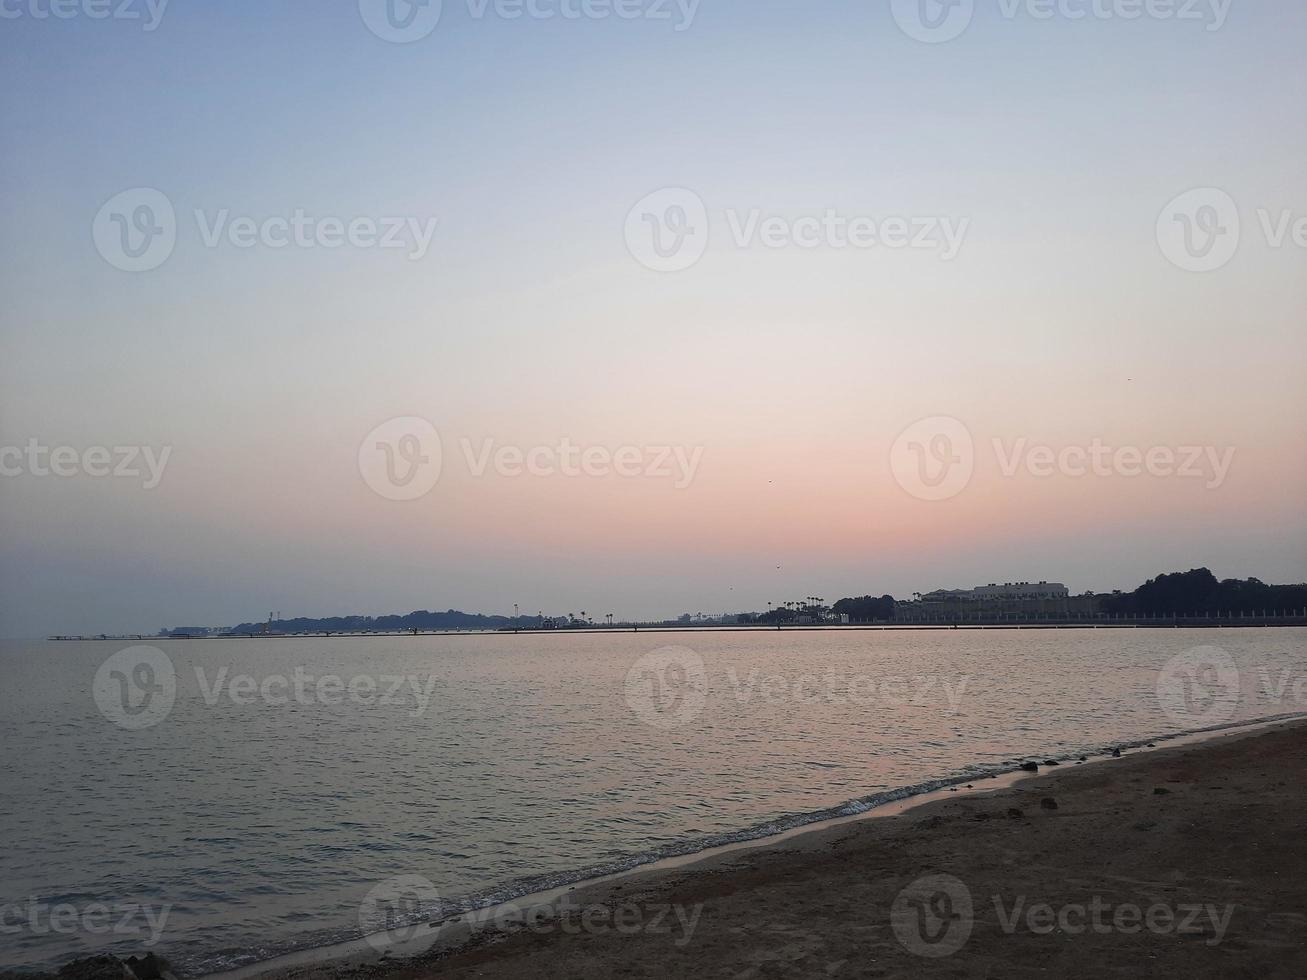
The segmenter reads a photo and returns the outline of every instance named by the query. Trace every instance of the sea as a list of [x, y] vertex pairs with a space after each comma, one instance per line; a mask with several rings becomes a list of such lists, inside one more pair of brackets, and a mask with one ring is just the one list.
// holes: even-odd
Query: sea
[[722, 844], [771, 835], [820, 820], [868, 811], [889, 800], [1054, 758], [1067, 762], [1184, 733], [1299, 713], [1307, 696], [1307, 634], [1302, 629], [855, 629], [300, 637], [0, 642], [0, 968], [47, 971], [89, 953], [160, 953], [180, 976], [202, 976], [357, 938], [377, 928], [376, 897], [397, 881], [426, 883], [407, 915], [425, 921]]

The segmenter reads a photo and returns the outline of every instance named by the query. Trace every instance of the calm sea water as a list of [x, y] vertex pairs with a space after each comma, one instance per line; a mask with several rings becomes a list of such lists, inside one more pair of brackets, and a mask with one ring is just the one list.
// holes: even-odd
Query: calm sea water
[[[126, 642], [0, 644], [0, 967], [48, 968], [91, 951], [140, 952], [156, 929], [159, 950], [186, 974], [209, 972], [360, 934], [360, 904], [373, 886], [396, 875], [423, 875], [448, 911], [731, 839], [760, 835], [825, 815], [862, 810], [896, 788], [1164, 734], [1299, 711], [1307, 672], [1307, 644], [1302, 630], [865, 631], [155, 641], [162, 655], [119, 654]], [[52, 926], [47, 905], [75, 909]]]

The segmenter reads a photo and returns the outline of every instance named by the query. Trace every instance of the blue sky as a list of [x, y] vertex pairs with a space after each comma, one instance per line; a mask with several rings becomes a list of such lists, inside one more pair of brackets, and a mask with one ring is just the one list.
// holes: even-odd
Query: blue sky
[[[1207, 563], [1219, 574], [1305, 579], [1303, 248], [1264, 242], [1256, 212], [1305, 214], [1307, 9], [1234, 0], [1219, 31], [1212, 20], [1034, 17], [1029, 6], [978, 0], [970, 27], [948, 43], [924, 44], [899, 29], [891, 3], [702, 2], [683, 31], [672, 20], [507, 19], [446, 0], [439, 25], [422, 41], [388, 44], [367, 28], [357, 3], [169, 2], [153, 32], [135, 20], [36, 17], [46, 0], [9, 2], [0, 25], [2, 123], [0, 444], [173, 446], [165, 480], [148, 492], [127, 480], [16, 475], [0, 479], [0, 634], [246, 620], [274, 608], [306, 614], [429, 607], [607, 609], [634, 616], [763, 605], [793, 595], [914, 590], [992, 580], [1059, 578], [1078, 588], [1130, 587], [1149, 573]], [[1238, 447], [1229, 484], [1209, 492], [1172, 480], [1021, 481], [982, 472], [966, 495], [935, 507], [901, 493], [883, 464], [898, 431], [925, 416], [959, 417], [986, 439]], [[354, 462], [361, 439], [387, 418], [429, 418], [453, 459], [458, 441], [703, 446], [703, 469], [688, 492], [609, 481], [475, 480], [448, 467], [436, 491], [410, 507], [369, 494]], [[731, 246], [726, 213], [965, 217], [969, 237], [954, 261], [919, 253]], [[435, 219], [431, 248], [417, 261], [379, 249], [205, 247], [202, 215]], [[623, 243], [623, 221], [636, 200], [664, 187], [692, 189], [714, 223], [706, 256], [690, 270], [664, 275], [639, 266]], [[1222, 188], [1238, 203], [1244, 232], [1238, 255], [1222, 269], [1197, 275], [1166, 262], [1153, 229], [1166, 202], [1194, 187]], [[178, 213], [176, 249], [157, 270], [125, 273], [97, 253], [91, 224], [114, 195], [143, 186], [163, 193]]]

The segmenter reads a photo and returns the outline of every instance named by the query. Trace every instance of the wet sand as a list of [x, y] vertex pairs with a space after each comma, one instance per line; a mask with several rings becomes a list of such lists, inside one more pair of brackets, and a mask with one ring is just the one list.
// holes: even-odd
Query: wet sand
[[1063, 764], [1000, 790], [985, 791], [984, 782], [896, 815], [862, 819], [727, 853], [671, 870], [649, 871], [569, 891], [564, 905], [509, 920], [507, 929], [485, 926], [459, 948], [406, 961], [326, 964], [281, 971], [278, 976], [300, 980], [352, 977], [426, 978], [793, 977], [1092, 977], [1303, 978], [1307, 967], [1307, 722], [1295, 721], [1087, 765]]

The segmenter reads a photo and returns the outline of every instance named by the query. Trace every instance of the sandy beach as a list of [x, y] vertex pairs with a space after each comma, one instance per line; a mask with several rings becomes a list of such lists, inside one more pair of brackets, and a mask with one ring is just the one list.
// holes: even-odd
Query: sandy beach
[[487, 924], [459, 948], [406, 960], [301, 967], [279, 973], [286, 980], [387, 976], [402, 980], [431, 978], [784, 977], [1300, 977], [1307, 975], [1307, 845], [1301, 829], [1307, 794], [1307, 721], [1294, 721], [1082, 765], [1064, 763], [992, 792], [981, 783], [894, 815], [866, 818], [705, 859], [680, 868], [635, 874], [616, 882], [577, 888], [552, 907]]

